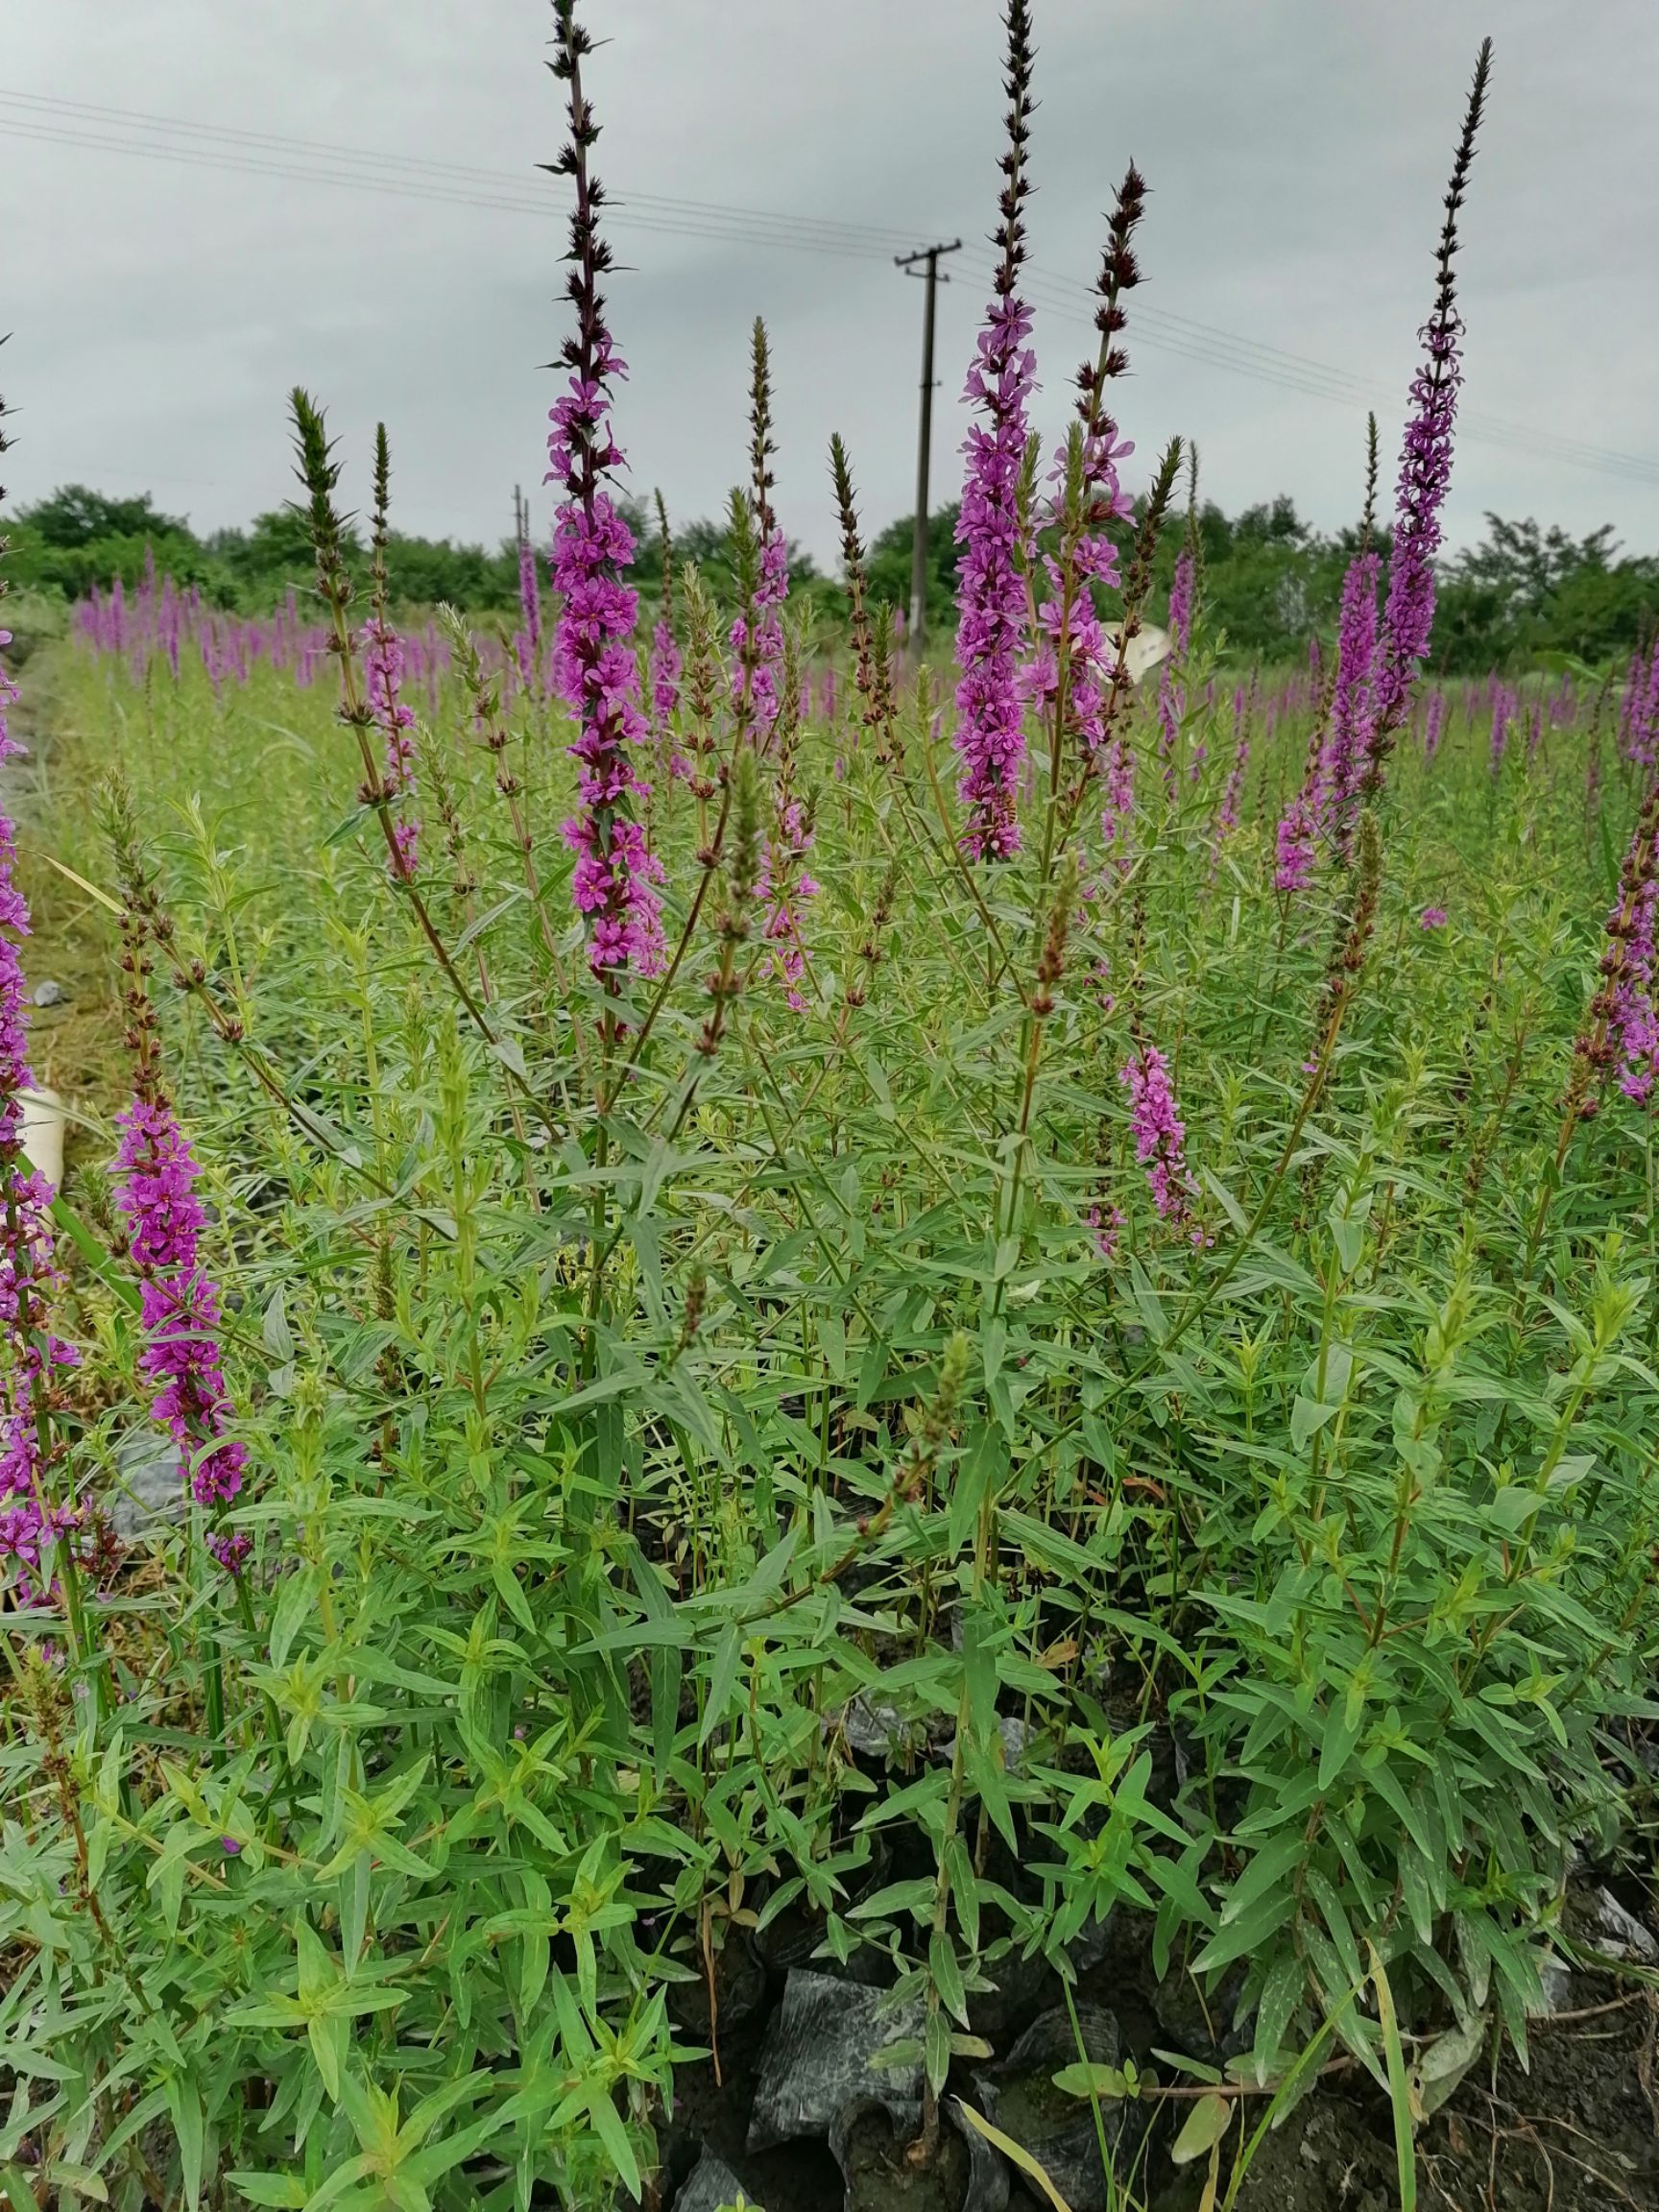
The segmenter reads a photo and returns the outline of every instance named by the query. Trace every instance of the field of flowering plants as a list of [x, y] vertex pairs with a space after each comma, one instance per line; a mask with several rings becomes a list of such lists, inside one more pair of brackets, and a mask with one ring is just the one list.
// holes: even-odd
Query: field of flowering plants
[[[551, 554], [527, 549], [517, 630], [403, 606], [385, 554], [396, 455], [376, 443], [371, 573], [353, 585], [325, 417], [297, 390], [291, 425], [316, 574], [266, 621], [222, 614], [162, 577], [94, 595], [12, 685], [0, 855], [0, 1164], [5, 1175], [0, 1490], [0, 2187], [11, 2206], [526, 2212], [531, 2205], [950, 2211], [1657, 2203], [1647, 1900], [1658, 1629], [1653, 1118], [1659, 656], [1446, 685], [1427, 666], [1461, 370], [1454, 257], [1491, 59], [1482, 49], [1455, 153], [1389, 513], [1375, 462], [1337, 630], [1288, 670], [1230, 658], [1188, 534], [1167, 607], [1150, 601], [1159, 535], [1182, 539], [1190, 460], [1171, 447], [1132, 501], [1115, 395], [1132, 344], [1144, 184], [1131, 167], [1106, 226], [1094, 352], [1057, 453], [1028, 438], [1032, 320], [1020, 292], [1034, 142], [1028, 9], [1010, 0], [997, 286], [968, 381], [957, 633], [923, 666], [864, 587], [854, 456], [829, 453], [850, 614], [838, 635], [791, 610], [764, 328], [731, 516], [732, 596], [667, 554], [660, 604], [636, 599], [587, 35], [556, 0], [571, 219], [566, 334], [550, 438]], [[71, 1094], [61, 1190], [23, 1149], [36, 1083]], [[71, 1019], [33, 1011], [41, 960], [80, 962]], [[1130, 681], [1155, 615], [1166, 657]]]

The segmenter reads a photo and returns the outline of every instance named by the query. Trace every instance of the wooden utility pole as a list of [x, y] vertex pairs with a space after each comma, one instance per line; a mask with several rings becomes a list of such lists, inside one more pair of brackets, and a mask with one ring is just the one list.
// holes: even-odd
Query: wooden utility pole
[[940, 256], [960, 250], [960, 238], [948, 243], [937, 243], [906, 255], [895, 256], [895, 263], [909, 276], [921, 275], [926, 282], [916, 509], [914, 520], [911, 590], [909, 616], [911, 646], [919, 657], [926, 625], [931, 411], [932, 406], [936, 284], [950, 280], [938, 273]]

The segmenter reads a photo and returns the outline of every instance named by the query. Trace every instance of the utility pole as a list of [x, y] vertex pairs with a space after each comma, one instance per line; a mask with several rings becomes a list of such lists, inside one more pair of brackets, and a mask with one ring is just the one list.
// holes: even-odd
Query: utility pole
[[938, 273], [940, 256], [961, 250], [960, 238], [896, 257], [894, 262], [909, 276], [923, 275], [926, 283], [916, 510], [914, 520], [910, 613], [910, 634], [913, 650], [920, 656], [926, 621], [931, 413], [932, 406], [936, 284], [950, 280]]

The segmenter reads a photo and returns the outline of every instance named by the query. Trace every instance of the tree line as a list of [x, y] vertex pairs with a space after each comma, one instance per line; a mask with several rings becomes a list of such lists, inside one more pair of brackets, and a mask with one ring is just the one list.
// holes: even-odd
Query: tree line
[[[1578, 539], [1556, 527], [1487, 515], [1483, 540], [1451, 559], [1442, 570], [1434, 634], [1433, 663], [1445, 673], [1484, 672], [1565, 655], [1598, 666], [1617, 662], [1659, 628], [1659, 556], [1627, 554], [1607, 524]], [[259, 515], [248, 525], [197, 534], [184, 518], [159, 512], [150, 494], [119, 498], [70, 485], [21, 510], [10, 530], [13, 583], [70, 601], [119, 577], [128, 589], [138, 586], [148, 562], [224, 609], [261, 613], [311, 581], [311, 555], [304, 518], [288, 507]], [[1356, 532], [1320, 533], [1283, 496], [1230, 517], [1211, 501], [1199, 506], [1186, 523], [1199, 554], [1206, 618], [1226, 633], [1234, 658], [1273, 663], [1300, 656], [1310, 634], [1334, 632], [1343, 573], [1358, 544]], [[518, 600], [518, 553], [510, 537], [494, 547], [398, 533], [390, 541], [390, 562], [397, 597], [408, 609], [450, 602], [478, 615], [510, 614]], [[912, 519], [903, 516], [879, 532], [868, 550], [868, 579], [873, 599], [905, 609], [910, 591]], [[956, 575], [955, 506], [929, 518], [926, 617], [936, 639], [951, 625]], [[675, 530], [675, 559], [697, 561], [717, 597], [729, 596], [728, 533], [723, 523], [699, 518]], [[845, 603], [840, 584], [791, 544], [791, 590], [830, 616]], [[652, 598], [661, 589], [661, 543], [655, 520], [629, 506], [638, 548], [632, 576]], [[1157, 614], [1185, 533], [1178, 517], [1166, 532], [1159, 555]], [[366, 548], [353, 539], [347, 557], [367, 569]]]

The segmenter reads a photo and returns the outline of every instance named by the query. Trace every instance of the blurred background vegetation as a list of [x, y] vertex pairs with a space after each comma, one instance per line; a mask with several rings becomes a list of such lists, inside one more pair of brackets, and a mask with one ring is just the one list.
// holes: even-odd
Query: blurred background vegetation
[[[1575, 540], [1558, 528], [1487, 515], [1484, 538], [1445, 565], [1436, 615], [1432, 663], [1444, 675], [1517, 668], [1561, 654], [1597, 665], [1618, 662], [1659, 628], [1659, 556], [1629, 555], [1616, 541], [1611, 524]], [[82, 486], [67, 486], [21, 511], [12, 526], [11, 576], [28, 599], [12, 610], [21, 643], [59, 625], [64, 604], [118, 577], [129, 589], [141, 582], [147, 559], [214, 605], [251, 614], [273, 611], [290, 589], [308, 589], [313, 565], [302, 517], [287, 508], [259, 515], [248, 525], [199, 536], [185, 519], [159, 512], [150, 494], [116, 499]], [[1225, 630], [1232, 658], [1269, 664], [1300, 658], [1310, 632], [1334, 633], [1341, 580], [1357, 542], [1355, 531], [1321, 534], [1283, 496], [1230, 517], [1209, 502], [1194, 516], [1211, 622]], [[406, 609], [448, 602], [477, 614], [514, 610], [517, 599], [517, 555], [511, 538], [493, 547], [393, 533], [390, 561], [397, 596]], [[912, 520], [902, 516], [879, 533], [870, 546], [869, 574], [875, 597], [904, 608], [909, 599]], [[929, 621], [936, 638], [950, 626], [955, 586], [954, 504], [929, 520]], [[725, 523], [702, 518], [675, 525], [676, 558], [697, 561], [719, 598], [730, 579]], [[791, 545], [791, 595], [834, 615], [843, 605], [840, 585]], [[650, 597], [661, 589], [661, 550], [655, 520], [629, 507], [639, 549], [633, 577]], [[1158, 565], [1165, 591], [1183, 535], [1178, 525], [1166, 533]]]

